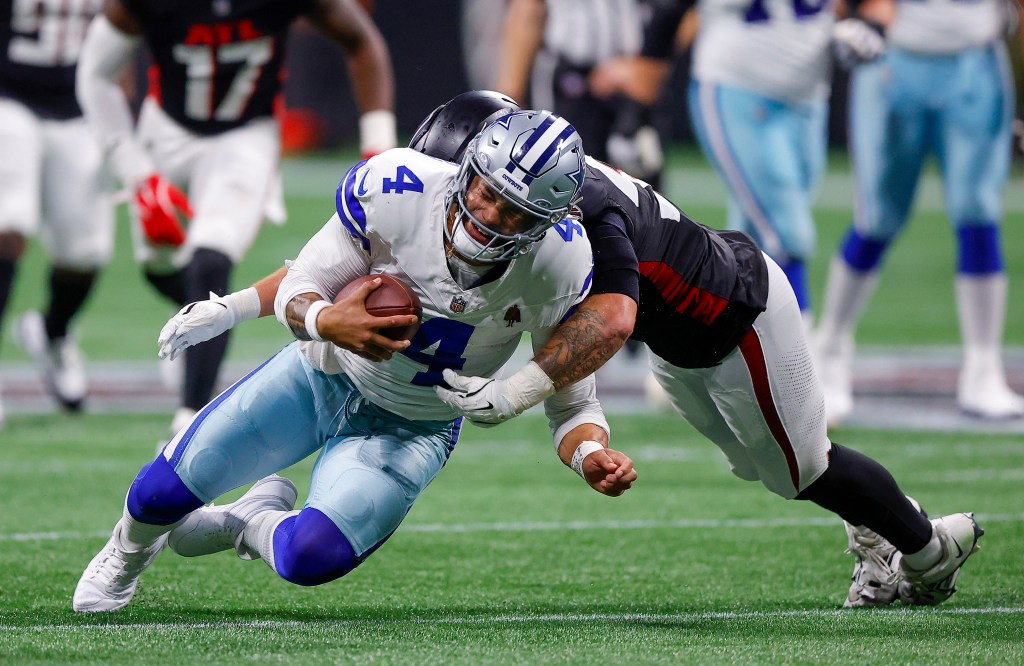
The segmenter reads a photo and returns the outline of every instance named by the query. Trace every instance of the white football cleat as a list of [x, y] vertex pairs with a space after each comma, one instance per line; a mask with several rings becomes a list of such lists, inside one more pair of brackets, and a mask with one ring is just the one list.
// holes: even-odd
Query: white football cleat
[[257, 481], [238, 501], [226, 505], [201, 507], [188, 515], [183, 523], [170, 532], [169, 545], [174, 552], [186, 557], [201, 556], [234, 548], [242, 559], [254, 559], [259, 558], [241, 544], [242, 533], [248, 521], [254, 516], [265, 511], [292, 511], [297, 498], [296, 485], [289, 479], [276, 475], [271, 475]]
[[73, 411], [80, 411], [87, 392], [87, 382], [81, 354], [73, 334], [69, 333], [62, 338], [51, 340], [47, 336], [42, 315], [36, 311], [27, 311], [16, 321], [14, 329], [14, 339], [25, 352], [30, 356], [40, 370], [45, 388], [64, 408]]
[[825, 403], [826, 421], [829, 428], [837, 427], [849, 418], [853, 410], [852, 369], [853, 359], [853, 340], [851, 339], [827, 341], [819, 340], [812, 347], [818, 375], [821, 382]]
[[962, 411], [969, 415], [989, 419], [1009, 419], [1024, 416], [1024, 397], [1014, 392], [1008, 385], [1001, 369], [991, 369], [987, 371], [977, 371], [965, 365], [960, 375], [957, 394], [958, 403]]
[[127, 605], [131, 600], [136, 590], [139, 576], [156, 558], [167, 544], [167, 534], [163, 535], [150, 547], [135, 551], [128, 551], [123, 548], [120, 532], [122, 524], [118, 523], [106, 545], [91, 561], [77, 584], [73, 598], [73, 609], [77, 612], [105, 612], [117, 610]]
[[[848, 539], [848, 548], [845, 553], [855, 555], [854, 571], [851, 578], [852, 583], [843, 607], [878, 607], [892, 604], [899, 596], [899, 585], [902, 578], [900, 570], [901, 553], [886, 538], [863, 526], [854, 526], [844, 521]], [[920, 505], [912, 498], [908, 498], [912, 505], [920, 512]]]
[[972, 513], [957, 513], [930, 521], [939, 538], [943, 552], [940, 561], [926, 571], [916, 571], [908, 567], [905, 560], [901, 562], [901, 571], [904, 577], [899, 590], [901, 602], [908, 605], [936, 605], [944, 601], [954, 594], [956, 581], [963, 565], [971, 554], [979, 549], [978, 541], [984, 532], [975, 521]]

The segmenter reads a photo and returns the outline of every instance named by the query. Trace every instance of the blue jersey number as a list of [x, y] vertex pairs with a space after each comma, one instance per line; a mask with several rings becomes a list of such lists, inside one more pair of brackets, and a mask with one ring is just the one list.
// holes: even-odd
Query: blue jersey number
[[[832, 0], [792, 0], [794, 13], [799, 18], [805, 18], [820, 13]], [[757, 23], [769, 21], [771, 17], [767, 10], [766, 5], [767, 0], [753, 0], [744, 17], [745, 21], [749, 23]]]
[[[401, 353], [413, 360], [428, 366], [428, 371], [417, 373], [410, 382], [415, 385], [428, 386], [440, 385], [443, 381], [442, 372], [446, 368], [458, 371], [464, 367], [466, 359], [462, 356], [475, 329], [470, 324], [443, 318], [434, 318], [424, 322], [410, 342], [410, 346]], [[433, 348], [430, 352], [425, 350]]]
[[398, 194], [402, 194], [407, 191], [422, 193], [424, 189], [423, 183], [407, 166], [401, 165], [397, 167], [396, 179], [393, 180], [389, 178], [383, 178], [382, 191], [384, 194], [394, 192]]
[[554, 228], [564, 241], [569, 242], [573, 239], [574, 235], [584, 236], [582, 225], [578, 222], [571, 218], [567, 218], [554, 225]]

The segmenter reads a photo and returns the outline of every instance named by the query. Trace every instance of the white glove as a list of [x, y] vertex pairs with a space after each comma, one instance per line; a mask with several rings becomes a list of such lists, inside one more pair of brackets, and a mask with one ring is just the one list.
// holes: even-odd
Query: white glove
[[474, 424], [483, 427], [493, 427], [510, 419], [544, 400], [556, 391], [550, 379], [536, 363], [532, 361], [523, 368], [508, 378], [502, 379], [471, 377], [464, 377], [449, 369], [443, 370], [443, 379], [452, 387], [452, 391], [436, 385], [435, 391], [441, 400], [461, 413]]
[[243, 321], [258, 317], [260, 312], [260, 303], [259, 296], [255, 289], [250, 288], [221, 297], [211, 292], [209, 300], [196, 302], [186, 305], [165, 324], [158, 337], [159, 357], [173, 360], [185, 349], [218, 336]]
[[838, 21], [833, 25], [832, 40], [832, 46], [835, 59], [841, 68], [850, 69], [859, 64], [872, 61], [883, 54], [886, 47], [884, 37], [876, 27], [860, 19], [851, 18]]

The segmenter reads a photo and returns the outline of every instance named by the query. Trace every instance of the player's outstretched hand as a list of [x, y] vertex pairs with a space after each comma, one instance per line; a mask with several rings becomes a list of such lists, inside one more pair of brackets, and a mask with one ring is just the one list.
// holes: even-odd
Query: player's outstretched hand
[[185, 240], [185, 234], [179, 215], [183, 215], [186, 221], [193, 216], [193, 209], [185, 194], [177, 187], [158, 174], [153, 174], [140, 183], [135, 193], [135, 201], [138, 208], [139, 218], [143, 232], [151, 243], [159, 245], [181, 246]]
[[507, 399], [507, 392], [504, 388], [504, 380], [476, 377], [464, 377], [449, 369], [444, 369], [443, 374], [444, 381], [451, 387], [451, 391], [441, 386], [435, 386], [435, 391], [441, 400], [461, 413], [475, 425], [486, 428], [498, 425], [518, 415], [515, 406]]
[[231, 306], [231, 302], [211, 292], [209, 300], [187, 304], [164, 325], [158, 337], [159, 358], [173, 360], [187, 348], [211, 339], [225, 332], [238, 323], [239, 317]]
[[619, 496], [629, 489], [636, 480], [637, 476], [632, 460], [623, 453], [613, 449], [607, 448], [589, 454], [584, 460], [582, 467], [584, 478], [591, 487], [600, 493], [610, 496]]

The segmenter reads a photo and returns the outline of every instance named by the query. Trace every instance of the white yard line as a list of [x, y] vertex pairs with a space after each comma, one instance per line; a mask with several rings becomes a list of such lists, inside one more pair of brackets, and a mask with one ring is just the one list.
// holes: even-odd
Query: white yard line
[[[539, 532], [562, 531], [653, 529], [761, 529], [815, 527], [834, 529], [839, 523], [836, 517], [813, 518], [737, 519], [620, 520], [596, 521], [459, 523], [445, 524], [441, 523], [407, 524], [400, 528], [403, 533]], [[27, 533], [0, 533], [0, 541], [58, 541], [109, 537], [109, 531], [55, 531]], [[1024, 522], [1024, 514], [990, 514], [976, 513], [975, 518], [982, 524]]]
[[[863, 612], [835, 609], [814, 610], [676, 613], [579, 613], [532, 615], [506, 615], [426, 618], [397, 618], [308, 621], [251, 621], [188, 623], [47, 624], [24, 626], [0, 625], [0, 631], [44, 633], [51, 632], [71, 633], [96, 631], [103, 632], [131, 630], [160, 631], [247, 629], [337, 629], [354, 626], [465, 625], [525, 623], [604, 622], [692, 622], [704, 620], [763, 620], [797, 618], [863, 618]], [[919, 613], [931, 615], [1024, 615], [1024, 607], [996, 607], [991, 608], [937, 608], [924, 611], [904, 609], [875, 609], [871, 613], [906, 616]]]

